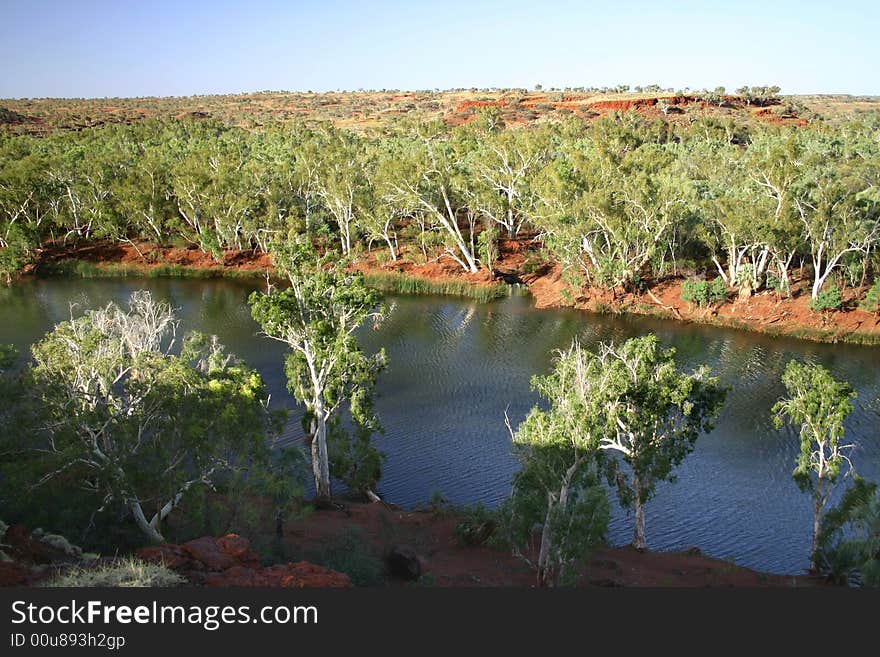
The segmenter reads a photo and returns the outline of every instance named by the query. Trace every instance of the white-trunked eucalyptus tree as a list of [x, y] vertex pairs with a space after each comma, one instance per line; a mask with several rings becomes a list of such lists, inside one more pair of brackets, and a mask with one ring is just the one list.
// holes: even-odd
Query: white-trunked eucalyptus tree
[[198, 485], [212, 486], [223, 473], [264, 462], [268, 454], [267, 435], [277, 430], [279, 418], [270, 413], [261, 376], [234, 359], [215, 339], [193, 332], [183, 339], [179, 355], [173, 351], [177, 321], [170, 304], [155, 301], [147, 291], [133, 292], [127, 311], [114, 303], [59, 324], [33, 347], [34, 364], [29, 373], [40, 428], [22, 449], [29, 456], [39, 458], [42, 475], [36, 486], [58, 477], [69, 478], [96, 495], [99, 511], [120, 503], [128, 509], [141, 532], [151, 541], [162, 542], [161, 523], [181, 502], [188, 491]]
[[779, 429], [785, 422], [798, 427], [800, 448], [793, 476], [802, 491], [813, 493], [814, 515], [811, 548], [811, 570], [816, 572], [822, 520], [826, 504], [844, 466], [848, 466], [847, 474], [852, 473], [852, 464], [847, 456], [853, 444], [840, 444], [845, 432], [844, 422], [853, 409], [852, 401], [857, 395], [849, 383], [835, 380], [829, 371], [819, 365], [802, 363], [792, 360], [788, 364], [781, 380], [789, 395], [775, 404], [772, 410], [774, 422]]
[[[523, 466], [514, 479], [511, 496], [503, 506], [503, 515], [514, 553], [536, 570], [538, 586], [553, 586], [571, 581], [578, 574], [572, 567], [583, 560], [592, 548], [603, 541], [609, 520], [610, 508], [606, 492], [601, 485], [599, 442], [603, 423], [603, 410], [593, 389], [595, 381], [585, 375], [592, 356], [576, 342], [569, 349], [558, 353], [552, 373], [532, 379], [532, 387], [551, 403], [547, 411], [534, 407], [515, 432], [507, 421], [516, 454]], [[532, 545], [533, 527], [541, 526], [540, 541], [536, 549]]]
[[653, 496], [657, 482], [674, 479], [672, 471], [692, 450], [700, 433], [712, 430], [727, 392], [709, 373], [708, 367], [701, 367], [689, 374], [681, 373], [676, 368], [673, 349], [662, 350], [655, 334], [628, 340], [621, 345], [602, 344], [586, 363], [582, 374], [591, 384], [585, 388], [591, 396], [590, 403], [600, 407], [604, 422], [598, 449], [618, 454], [627, 467], [622, 468], [617, 460], [611, 461], [607, 470], [610, 484], [617, 486], [619, 499], [624, 507], [632, 507], [634, 512], [633, 546], [643, 551], [647, 546], [644, 504]]
[[290, 285], [287, 289], [269, 289], [266, 293], [254, 292], [249, 299], [253, 317], [261, 325], [266, 336], [290, 347], [285, 363], [289, 391], [306, 407], [303, 424], [311, 444], [312, 466], [317, 498], [326, 502], [331, 498], [331, 458], [327, 439], [334, 438], [348, 443], [334, 450], [342, 456], [338, 461], [346, 470], [332, 473], [358, 488], [369, 497], [377, 499], [372, 489], [378, 481], [380, 460], [368, 441], [349, 442], [349, 437], [337, 426], [339, 410], [345, 402], [362, 437], [380, 429], [373, 409], [372, 398], [376, 375], [385, 365], [384, 351], [369, 357], [361, 351], [355, 333], [367, 320], [380, 321], [382, 314], [379, 293], [367, 287], [361, 275], [347, 270], [347, 261], [331, 251], [321, 257], [307, 238], [301, 237], [296, 240], [275, 245], [272, 249], [273, 260], [279, 272], [286, 277]]
[[[473, 273], [479, 271], [472, 220], [469, 233], [462, 230], [460, 219], [468, 195], [469, 175], [467, 168], [467, 143], [455, 140], [444, 123], [436, 121], [417, 126], [414, 135], [400, 139], [394, 168], [393, 191], [388, 197], [398, 207], [409, 213], [424, 215], [442, 238], [443, 254], [458, 263], [465, 272]], [[469, 218], [473, 219], [474, 213], [469, 209]]]

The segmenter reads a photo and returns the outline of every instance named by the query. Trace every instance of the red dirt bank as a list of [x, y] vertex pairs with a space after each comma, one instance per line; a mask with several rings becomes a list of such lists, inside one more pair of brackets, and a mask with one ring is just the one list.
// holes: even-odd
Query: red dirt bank
[[[400, 273], [430, 281], [463, 281], [473, 285], [485, 285], [502, 280], [520, 280], [528, 286], [537, 308], [572, 307], [593, 312], [641, 314], [730, 327], [775, 335], [786, 335], [829, 342], [846, 341], [880, 344], [880, 316], [854, 308], [828, 313], [815, 312], [809, 309], [808, 280], [796, 277], [793, 283], [794, 297], [778, 297], [774, 292], [761, 292], [746, 300], [734, 299], [706, 308], [693, 307], [681, 299], [681, 278], [667, 278], [656, 283], [644, 292], [614, 292], [597, 288], [575, 289], [564, 283], [559, 265], [535, 265], [529, 261], [535, 247], [531, 240], [524, 238], [517, 240], [500, 240], [500, 257], [492, 269], [466, 275], [451, 259], [434, 259], [423, 265], [405, 261], [380, 263], [370, 254], [363, 255], [354, 266], [364, 273]], [[269, 255], [250, 251], [225, 251], [220, 262], [196, 248], [162, 247], [140, 242], [136, 247], [127, 244], [106, 242], [73, 247], [50, 247], [41, 252], [36, 269], [66, 261], [81, 260], [99, 266], [124, 265], [128, 271], [148, 273], [151, 269], [170, 265], [210, 271], [220, 276], [229, 271], [258, 274], [273, 270]], [[844, 301], [854, 302], [855, 293], [848, 291], [844, 296]]]
[[[337, 511], [319, 511], [287, 528], [285, 540], [289, 547], [300, 551], [317, 548], [355, 526], [361, 529], [366, 541], [377, 554], [387, 554], [391, 546], [405, 544], [417, 553], [422, 564], [423, 579], [442, 587], [533, 587], [536, 582], [535, 573], [522, 561], [505, 550], [484, 546], [460, 546], [454, 532], [457, 521], [455, 513], [444, 509], [404, 511], [391, 505], [380, 504], [351, 504]], [[763, 574], [734, 564], [730, 561], [709, 557], [694, 549], [683, 552], [639, 552], [630, 547], [608, 547], [597, 551], [581, 571], [577, 586], [586, 587], [781, 587], [818, 585], [819, 580], [805, 576]]]

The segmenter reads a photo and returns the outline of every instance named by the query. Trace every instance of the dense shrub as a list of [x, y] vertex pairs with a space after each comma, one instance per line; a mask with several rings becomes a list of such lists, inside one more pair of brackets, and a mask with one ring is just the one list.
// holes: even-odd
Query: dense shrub
[[829, 581], [835, 584], [880, 587], [880, 497], [877, 493], [877, 485], [857, 476], [836, 507], [828, 511], [823, 519], [819, 539], [819, 546], [815, 558], [819, 571]]
[[880, 313], [880, 280], [877, 280], [869, 290], [860, 306], [864, 310], [874, 313]]
[[463, 507], [457, 511], [458, 521], [454, 530], [455, 535], [461, 545], [466, 546], [472, 546], [484, 544], [492, 537], [498, 526], [499, 512], [487, 510], [483, 504]]
[[726, 300], [727, 296], [727, 290], [723, 280], [719, 276], [710, 283], [704, 280], [699, 280], [695, 281], [687, 280], [682, 283], [681, 298], [685, 301], [693, 304], [697, 306], [702, 306]]
[[329, 568], [348, 575], [356, 586], [375, 586], [381, 584], [384, 579], [384, 564], [367, 540], [363, 529], [358, 524], [350, 527], [342, 534], [327, 541], [320, 551], [310, 556], [310, 560]]
[[842, 307], [843, 303], [839, 288], [830, 286], [820, 292], [816, 299], [811, 299], [809, 303], [810, 309], [814, 311], [821, 311], [836, 310]]

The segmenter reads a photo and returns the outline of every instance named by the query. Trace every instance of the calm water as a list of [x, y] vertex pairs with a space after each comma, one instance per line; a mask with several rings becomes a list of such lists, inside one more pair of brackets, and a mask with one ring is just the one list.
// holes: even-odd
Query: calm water
[[[363, 330], [362, 337], [368, 351], [384, 345], [391, 361], [379, 382], [378, 412], [387, 432], [377, 440], [388, 457], [379, 491], [387, 500], [409, 507], [426, 502], [436, 490], [456, 503], [484, 502], [494, 506], [508, 494], [511, 478], [516, 469], [503, 419], [506, 407], [514, 424], [523, 418], [537, 399], [528, 386], [531, 375], [548, 370], [553, 350], [565, 346], [577, 335], [586, 344], [656, 332], [664, 344], [677, 347], [679, 363], [687, 368], [706, 362], [732, 390], [716, 431], [699, 439], [695, 450], [678, 469], [678, 483], [661, 485], [647, 509], [649, 547], [663, 551], [695, 546], [712, 555], [771, 572], [796, 573], [807, 568], [811, 517], [809, 498], [798, 491], [790, 476], [797, 450], [793, 434], [773, 431], [768, 411], [783, 392], [779, 379], [785, 364], [793, 357], [821, 363], [853, 384], [860, 394], [848, 423], [848, 437], [859, 445], [852, 457], [861, 475], [880, 480], [880, 349], [819, 344], [645, 318], [611, 318], [567, 310], [534, 310], [528, 297], [513, 297], [487, 304], [440, 297], [390, 297], [393, 310], [380, 330]], [[183, 327], [217, 334], [228, 347], [262, 372], [276, 405], [295, 406], [284, 386], [281, 345], [258, 337], [244, 300], [252, 287], [229, 281], [127, 280], [35, 280], [0, 291], [0, 343], [13, 343], [22, 350], [55, 324], [68, 317], [70, 302], [93, 308], [112, 299], [123, 303], [132, 290], [145, 287], [179, 309]], [[611, 542], [624, 545], [631, 539], [631, 519], [616, 508], [611, 528]], [[292, 441], [300, 439], [299, 420], [293, 414], [285, 438]]]

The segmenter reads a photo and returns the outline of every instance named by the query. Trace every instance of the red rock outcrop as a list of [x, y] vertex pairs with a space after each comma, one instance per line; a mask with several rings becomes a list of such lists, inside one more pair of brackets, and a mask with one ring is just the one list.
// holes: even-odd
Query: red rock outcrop
[[221, 537], [202, 537], [180, 545], [168, 544], [143, 548], [137, 551], [137, 556], [146, 561], [162, 564], [184, 576], [193, 583], [214, 587], [248, 586], [298, 588], [328, 588], [351, 587], [352, 583], [347, 575], [305, 561], [261, 567], [259, 558], [252, 549], [248, 540], [234, 533]]

